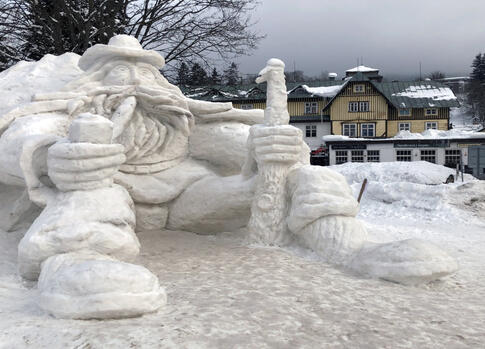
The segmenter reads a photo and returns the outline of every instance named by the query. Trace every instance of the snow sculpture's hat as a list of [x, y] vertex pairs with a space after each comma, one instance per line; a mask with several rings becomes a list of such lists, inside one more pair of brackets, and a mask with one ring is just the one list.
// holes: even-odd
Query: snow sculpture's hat
[[164, 66], [165, 62], [164, 58], [157, 52], [152, 50], [144, 50], [138, 40], [134, 37], [127, 35], [116, 35], [110, 39], [107, 45], [101, 44], [97, 44], [87, 49], [80, 59], [79, 62], [79, 66], [82, 70], [86, 71], [93, 65], [101, 60], [112, 59], [118, 57], [129, 57], [138, 58], [158, 68], [162, 68]]

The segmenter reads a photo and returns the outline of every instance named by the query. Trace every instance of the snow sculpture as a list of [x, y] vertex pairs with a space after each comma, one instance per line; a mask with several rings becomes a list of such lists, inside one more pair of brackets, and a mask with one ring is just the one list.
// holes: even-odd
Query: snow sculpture
[[[157, 52], [144, 50], [134, 37], [119, 35], [112, 38], [108, 45], [96, 45], [88, 49], [79, 61], [79, 67], [85, 72], [57, 92], [34, 95], [32, 103], [14, 109], [0, 117], [0, 186], [23, 187], [27, 189], [12, 205], [12, 214], [22, 217], [33, 210], [25, 203], [27, 197], [43, 210], [30, 227], [18, 247], [20, 274], [27, 279], [38, 280], [39, 305], [54, 316], [68, 318], [106, 318], [134, 316], [154, 311], [165, 303], [166, 297], [156, 276], [146, 269], [130, 263], [140, 251], [135, 229], [168, 229], [207, 233], [234, 230], [249, 225], [252, 239], [269, 244], [283, 245], [294, 240], [315, 251], [328, 261], [364, 274], [402, 283], [418, 283], [436, 279], [456, 270], [456, 262], [438, 248], [422, 241], [412, 240], [379, 245], [366, 243], [366, 230], [356, 218], [358, 205], [344, 177], [326, 168], [309, 165], [309, 150], [302, 140], [301, 131], [288, 125], [282, 61], [271, 59], [257, 81], [268, 81], [268, 107], [266, 111], [233, 109], [231, 103], [215, 103], [192, 100], [186, 97], [159, 73], [165, 61]], [[245, 157], [240, 156], [241, 146], [246, 140], [249, 148]]]
[[[285, 244], [289, 242], [290, 238], [286, 222], [287, 201], [286, 178], [290, 168], [294, 161], [283, 152], [276, 161], [268, 161], [259, 168], [255, 196], [251, 210], [251, 216], [248, 225], [251, 240], [268, 244]], [[284, 72], [284, 63], [280, 60], [274, 58], [269, 60], [266, 67], [260, 72], [256, 82], [258, 83], [267, 82], [267, 106], [264, 112], [264, 126], [253, 126], [250, 141], [256, 133], [270, 135], [274, 126], [282, 130], [286, 128], [291, 136], [293, 129], [288, 125], [289, 115], [287, 108], [287, 96]], [[275, 143], [270, 139], [265, 146], [272, 147]], [[254, 154], [255, 159], [258, 154]]]

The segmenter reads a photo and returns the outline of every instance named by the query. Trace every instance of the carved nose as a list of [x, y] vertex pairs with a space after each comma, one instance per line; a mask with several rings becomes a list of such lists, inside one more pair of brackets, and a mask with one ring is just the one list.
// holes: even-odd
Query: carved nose
[[140, 84], [141, 81], [139, 75], [136, 70], [133, 70], [131, 74], [131, 77], [132, 83], [136, 85], [136, 84]]

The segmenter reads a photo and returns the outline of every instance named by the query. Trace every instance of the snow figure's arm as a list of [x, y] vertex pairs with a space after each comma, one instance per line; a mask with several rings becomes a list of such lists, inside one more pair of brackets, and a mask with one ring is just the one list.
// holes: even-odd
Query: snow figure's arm
[[49, 181], [46, 176], [47, 172], [46, 160], [48, 147], [65, 135], [65, 131], [68, 125], [68, 120], [66, 116], [62, 114], [51, 113], [27, 116], [16, 119], [0, 136], [0, 177], [0, 181], [6, 184], [27, 187], [32, 200], [41, 204], [45, 200], [41, 198], [49, 194]]
[[196, 118], [196, 122], [203, 123], [223, 121], [235, 121], [250, 125], [262, 123], [264, 119], [264, 111], [259, 109], [245, 110], [233, 108], [232, 103], [223, 103], [209, 102], [190, 99], [186, 99], [190, 110]]

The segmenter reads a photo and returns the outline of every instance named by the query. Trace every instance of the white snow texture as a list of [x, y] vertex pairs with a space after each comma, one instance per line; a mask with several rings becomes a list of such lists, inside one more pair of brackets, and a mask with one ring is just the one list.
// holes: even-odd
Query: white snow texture
[[[257, 80], [268, 83], [268, 107], [264, 112], [233, 109], [230, 103], [212, 103], [188, 99], [158, 72], [165, 62], [156, 52], [143, 50], [136, 38], [118, 34], [106, 45], [94, 45], [77, 62], [84, 72], [73, 64], [76, 56], [47, 57], [37, 63], [20, 63], [0, 75], [0, 86], [6, 86], [3, 95], [17, 101], [6, 105], [0, 118], [0, 190], [16, 209], [7, 213], [16, 217], [36, 217], [26, 197], [44, 209], [31, 225], [18, 247], [20, 272], [24, 278], [38, 280], [39, 306], [57, 317], [84, 319], [131, 317], [155, 311], [165, 304], [166, 296], [155, 275], [146, 269], [129, 263], [137, 257], [140, 245], [134, 229], [157, 229], [187, 230], [197, 233], [214, 233], [248, 227], [250, 241], [269, 245], [283, 246], [296, 242], [316, 252], [323, 260], [363, 274], [401, 283], [414, 284], [435, 280], [454, 272], [457, 266], [452, 258], [435, 246], [421, 240], [408, 240], [381, 245], [367, 242], [367, 230], [356, 217], [359, 206], [343, 176], [327, 168], [309, 166], [309, 150], [304, 144], [300, 130], [288, 125], [287, 97], [283, 73], [284, 63], [277, 59], [270, 59]], [[44, 75], [55, 70], [53, 81], [42, 79], [31, 85], [37, 74]], [[11, 185], [24, 188], [17, 199]], [[9, 219], [7, 229], [11, 229], [20, 219]], [[36, 92], [29, 104], [26, 91]], [[19, 86], [35, 86], [35, 91], [25, 90]], [[1, 210], [9, 210], [12, 205], [3, 205]], [[68, 82], [62, 89], [57, 88], [61, 82]]]

